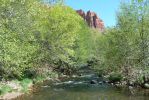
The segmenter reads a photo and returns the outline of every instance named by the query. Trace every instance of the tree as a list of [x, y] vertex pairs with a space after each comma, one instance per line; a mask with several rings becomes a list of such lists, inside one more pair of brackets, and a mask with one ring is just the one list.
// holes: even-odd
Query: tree
[[23, 74], [23, 72], [25, 69], [33, 66], [35, 60], [34, 58], [36, 57], [35, 52], [36, 52], [38, 48], [38, 44], [35, 43], [36, 40], [33, 34], [33, 30], [34, 30], [32, 26], [33, 26], [32, 13], [30, 12], [31, 8], [31, 4], [34, 3], [34, 0], [32, 0], [28, 1], [28, 0], [20, 2], [19, 0], [15, 1], [7, 0], [2, 0], [0, 4], [0, 26], [1, 24], [0, 33], [0, 42], [1, 47], [0, 52], [1, 58], [0, 56], [0, 61], [2, 69], [3, 69], [6, 76], [7, 77], [11, 76], [12, 77], [21, 77]]

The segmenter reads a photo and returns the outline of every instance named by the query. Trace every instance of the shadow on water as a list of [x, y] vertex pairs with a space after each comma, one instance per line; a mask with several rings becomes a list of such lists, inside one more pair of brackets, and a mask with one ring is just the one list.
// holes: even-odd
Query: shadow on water
[[[138, 89], [131, 91], [127, 88], [117, 88], [105, 83], [100, 82], [100, 84], [99, 85], [99, 81], [102, 81], [102, 79], [97, 78], [97, 76], [93, 74], [89, 74], [91, 75], [85, 75], [80, 77], [67, 79], [60, 83], [55, 83], [51, 84], [51, 82], [46, 82], [45, 84], [38, 86], [38, 91], [34, 92], [31, 94], [27, 94], [15, 100], [149, 100], [149, 91], [147, 90], [140, 90]], [[98, 79], [98, 83], [96, 84], [92, 84], [89, 82], [93, 79]]]

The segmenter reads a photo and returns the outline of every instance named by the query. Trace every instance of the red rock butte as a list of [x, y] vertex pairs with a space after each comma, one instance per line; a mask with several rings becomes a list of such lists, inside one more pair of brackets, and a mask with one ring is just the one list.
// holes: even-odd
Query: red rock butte
[[104, 28], [104, 22], [99, 18], [95, 12], [88, 11], [86, 14], [83, 10], [80, 9], [80, 10], [75, 11], [87, 22], [87, 24], [92, 28], [99, 29], [101, 32], [104, 31], [105, 26]]

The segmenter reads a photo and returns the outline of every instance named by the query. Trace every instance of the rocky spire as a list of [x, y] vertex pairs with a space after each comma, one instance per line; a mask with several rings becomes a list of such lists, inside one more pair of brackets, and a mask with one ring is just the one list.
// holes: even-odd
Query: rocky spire
[[80, 10], [75, 11], [87, 22], [87, 23], [91, 28], [95, 28], [100, 30], [101, 31], [105, 30], [104, 29], [104, 22], [99, 18], [95, 12], [88, 11], [86, 14], [83, 10], [80, 9]]

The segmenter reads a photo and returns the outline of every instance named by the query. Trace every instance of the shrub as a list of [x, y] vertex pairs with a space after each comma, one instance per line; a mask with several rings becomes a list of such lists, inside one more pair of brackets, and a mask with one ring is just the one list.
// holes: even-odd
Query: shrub
[[109, 78], [108, 78], [110, 82], [116, 83], [114, 82], [120, 82], [123, 78], [121, 74], [119, 73], [114, 73], [110, 74]]
[[0, 84], [0, 95], [3, 95], [4, 94], [12, 91], [12, 88], [9, 86]]

